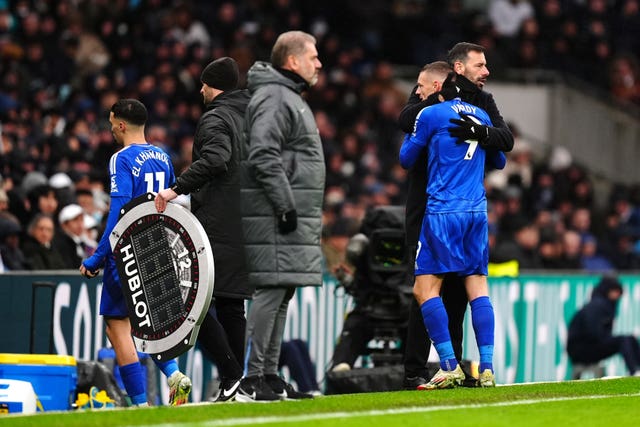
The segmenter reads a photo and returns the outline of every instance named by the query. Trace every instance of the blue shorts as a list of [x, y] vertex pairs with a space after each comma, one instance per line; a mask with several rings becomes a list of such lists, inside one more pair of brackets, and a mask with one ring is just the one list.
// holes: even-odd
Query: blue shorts
[[129, 317], [129, 314], [125, 299], [123, 294], [115, 261], [111, 255], [107, 257], [107, 259], [103, 274], [103, 284], [100, 305], [100, 314], [109, 317]]
[[487, 275], [489, 253], [488, 240], [488, 221], [486, 212], [466, 212], [458, 213], [424, 214], [423, 222], [416, 254], [415, 275], [457, 273], [461, 276], [478, 275]]

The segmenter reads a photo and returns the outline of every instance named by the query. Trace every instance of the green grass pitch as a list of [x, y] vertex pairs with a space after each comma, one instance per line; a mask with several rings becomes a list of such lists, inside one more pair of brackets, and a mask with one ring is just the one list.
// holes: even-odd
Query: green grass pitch
[[499, 386], [491, 389], [470, 389], [462, 388], [432, 391], [411, 391], [322, 396], [306, 401], [290, 401], [271, 403], [190, 404], [179, 407], [121, 408], [102, 410], [81, 410], [73, 412], [52, 412], [21, 416], [12, 414], [0, 416], [0, 426], [18, 427], [23, 426], [107, 427], [128, 426], [186, 427], [197, 426], [296, 426], [300, 425], [316, 427], [331, 426], [360, 426], [364, 427], [389, 426], [434, 426], [441, 427], [456, 426], [493, 426], [518, 427], [522, 426], [567, 427], [611, 426], [616, 427], [640, 425], [640, 377]]

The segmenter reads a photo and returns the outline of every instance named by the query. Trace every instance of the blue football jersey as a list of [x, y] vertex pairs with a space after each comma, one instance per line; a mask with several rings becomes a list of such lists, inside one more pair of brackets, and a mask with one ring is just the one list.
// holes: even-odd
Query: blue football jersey
[[457, 99], [426, 107], [418, 114], [413, 133], [406, 136], [400, 151], [400, 162], [405, 167], [411, 167], [422, 149], [426, 146], [428, 151], [428, 164], [426, 165], [428, 173], [426, 213], [474, 212], [486, 210], [486, 195], [483, 183], [486, 151], [480, 147], [477, 141], [467, 141], [460, 143], [448, 134], [448, 127], [453, 126], [448, 120], [453, 118], [460, 119], [459, 113], [464, 113], [480, 124], [492, 126], [488, 113], [480, 108]]
[[106, 226], [95, 253], [83, 262], [86, 268], [92, 271], [103, 266], [111, 254], [109, 236], [118, 221], [120, 209], [131, 200], [148, 192], [158, 192], [168, 187], [175, 181], [174, 170], [170, 157], [165, 151], [158, 147], [145, 142], [144, 144], [133, 144], [123, 148], [111, 156], [109, 164], [111, 202]]
[[110, 183], [110, 197], [125, 197], [127, 201], [150, 192], [158, 192], [168, 187], [175, 180], [173, 167], [169, 155], [160, 148], [150, 144], [133, 144], [123, 148], [112, 156], [109, 163]]

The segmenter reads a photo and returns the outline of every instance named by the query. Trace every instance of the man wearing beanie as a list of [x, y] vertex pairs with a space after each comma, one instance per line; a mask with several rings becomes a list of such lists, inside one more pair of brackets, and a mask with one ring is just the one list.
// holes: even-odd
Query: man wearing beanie
[[320, 247], [321, 221], [325, 179], [325, 166], [322, 145], [313, 113], [301, 94], [316, 83], [320, 67], [315, 37], [300, 31], [289, 31], [278, 36], [271, 52], [271, 63], [257, 61], [248, 72], [248, 88], [251, 93], [251, 100], [247, 108], [246, 119], [249, 138], [243, 152], [243, 181], [242, 186], [243, 226], [250, 284], [257, 286], [247, 318], [247, 351], [245, 373], [236, 400], [248, 402], [281, 399], [299, 399], [313, 396], [296, 390], [278, 375], [278, 364], [289, 302], [298, 286], [322, 286], [321, 268], [322, 252]]
[[240, 206], [240, 158], [239, 151], [244, 143], [244, 117], [249, 99], [249, 91], [237, 89], [239, 77], [238, 67], [234, 58], [222, 57], [208, 64], [201, 74], [202, 87], [200, 91], [205, 105], [205, 112], [200, 119], [196, 128], [192, 153], [192, 164], [177, 179], [171, 188], [160, 191], [155, 198], [156, 209], [161, 213], [165, 210], [167, 202], [182, 194], [190, 194], [192, 211], [204, 227], [213, 248], [215, 267], [215, 288], [211, 307], [200, 329], [198, 339], [205, 352], [217, 366], [221, 382], [218, 395], [214, 400], [221, 402], [234, 400], [242, 373], [241, 363], [244, 358], [246, 320], [244, 310], [245, 299], [250, 299], [255, 288], [247, 281]]

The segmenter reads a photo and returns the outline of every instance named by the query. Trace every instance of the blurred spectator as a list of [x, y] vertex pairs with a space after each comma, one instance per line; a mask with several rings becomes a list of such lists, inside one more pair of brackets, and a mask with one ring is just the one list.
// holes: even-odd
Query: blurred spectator
[[184, 2], [178, 4], [174, 9], [171, 17], [173, 22], [166, 39], [182, 43], [187, 46], [198, 45], [208, 51], [210, 43], [210, 36], [205, 26], [200, 20], [195, 17], [193, 12], [188, 3]]
[[36, 187], [27, 193], [28, 218], [23, 219], [24, 222], [29, 221], [39, 214], [44, 214], [52, 217], [57, 213], [59, 204], [55, 191], [50, 185], [44, 184]]
[[637, 58], [631, 55], [625, 54], [615, 56], [609, 64], [609, 69], [608, 82], [610, 91], [613, 96], [622, 101], [640, 103], [640, 67]]
[[64, 268], [73, 269], [78, 269], [83, 259], [89, 256], [86, 243], [83, 238], [85, 234], [84, 210], [78, 204], [70, 204], [61, 208], [58, 218], [59, 228], [57, 228], [53, 239], [52, 244], [55, 249], [61, 256], [64, 263]]
[[640, 237], [640, 208], [631, 203], [629, 191], [627, 188], [622, 187], [617, 189], [612, 193], [611, 204], [617, 224], [616, 225], [620, 234], [624, 234], [636, 238]]
[[575, 208], [572, 213], [569, 228], [575, 231], [579, 234], [580, 239], [583, 240], [589, 237], [593, 237], [591, 230], [591, 213], [589, 209], [585, 208]]
[[563, 269], [577, 270], [582, 268], [581, 260], [581, 239], [580, 234], [572, 230], [566, 230], [562, 236], [562, 257], [561, 264]]
[[538, 248], [538, 252], [541, 262], [541, 267], [545, 269], [563, 269], [564, 265], [562, 261], [562, 243], [560, 242], [559, 233], [555, 230], [553, 226], [547, 226], [540, 229], [540, 243]]
[[94, 194], [90, 189], [79, 189], [75, 192], [76, 198], [76, 203], [81, 206], [85, 213], [93, 218], [98, 224], [101, 220], [104, 215], [104, 211], [98, 207], [98, 205], [96, 202]]
[[75, 200], [75, 187], [73, 182], [70, 177], [66, 173], [62, 172], [58, 172], [51, 176], [48, 181], [49, 186], [52, 187], [56, 195], [56, 199], [57, 199], [60, 206], [65, 206], [74, 202]]
[[528, 207], [534, 214], [544, 210], [551, 210], [555, 207], [556, 197], [555, 181], [552, 173], [548, 167], [544, 166], [540, 166], [533, 172], [533, 182], [529, 196]]
[[534, 16], [534, 10], [531, 4], [528, 0], [492, 0], [489, 5], [488, 14], [495, 31], [499, 37], [512, 38], [516, 36], [520, 30], [522, 24], [525, 20]]
[[581, 268], [590, 272], [605, 272], [614, 270], [613, 264], [604, 256], [600, 254], [599, 255], [596, 237], [591, 236], [585, 236], [582, 241], [581, 257], [580, 260]]
[[567, 351], [572, 364], [592, 364], [597, 363], [616, 354], [620, 354], [623, 358], [629, 374], [634, 376], [640, 369], [640, 346], [636, 337], [631, 335], [613, 335], [613, 326], [619, 301], [623, 294], [622, 284], [613, 276], [604, 276], [593, 290], [591, 300], [575, 314], [570, 323], [568, 331]]
[[573, 204], [577, 208], [592, 208], [594, 203], [594, 191], [592, 183], [586, 172], [585, 172], [583, 177], [578, 179], [573, 183], [570, 198]]
[[614, 34], [615, 43], [619, 52], [640, 52], [640, 1], [636, 0], [623, 0], [618, 2], [619, 7], [615, 17], [615, 21], [613, 26], [616, 30]]
[[513, 239], [507, 238], [503, 240], [498, 240], [495, 248], [490, 254], [491, 262], [500, 263], [506, 262], [512, 260], [517, 260], [520, 269], [532, 269], [541, 268], [542, 264], [538, 254], [538, 247], [540, 240], [540, 232], [536, 225], [532, 223], [522, 216], [518, 216], [514, 221], [512, 225], [513, 229]]
[[[534, 42], [531, 40], [522, 41], [519, 47], [517, 38], [521, 31], [523, 23], [528, 19], [535, 19], [534, 9], [528, 0], [492, 0], [489, 4], [487, 14], [496, 37], [497, 45], [503, 50], [517, 56], [515, 66], [528, 66], [532, 59], [530, 56], [536, 48]], [[538, 63], [537, 58], [533, 62]]]
[[0, 212], [0, 247], [1, 267], [0, 272], [4, 271], [23, 270], [28, 269], [28, 265], [25, 257], [20, 247], [20, 237], [22, 231], [19, 220], [7, 212]]
[[544, 45], [548, 48], [554, 41], [559, 39], [562, 33], [562, 26], [564, 17], [566, 12], [563, 8], [564, 1], [558, 0], [543, 0], [535, 3], [536, 10], [535, 13], [537, 19], [541, 37]]
[[54, 221], [51, 215], [43, 213], [37, 213], [27, 226], [27, 235], [22, 243], [22, 250], [27, 260], [28, 266], [30, 270], [41, 270], [64, 269], [65, 265], [61, 255], [52, 245], [54, 234]]
[[533, 182], [533, 170], [534, 168], [532, 147], [530, 143], [521, 137], [515, 124], [509, 123], [509, 126], [514, 136], [514, 146], [511, 152], [506, 153], [507, 157], [507, 161], [503, 170], [493, 170], [487, 174], [487, 178], [497, 188], [504, 189], [509, 185], [514, 185], [520, 188], [528, 194]]
[[288, 341], [283, 341], [278, 366], [279, 370], [285, 367], [289, 370], [290, 376], [295, 382], [298, 390], [302, 392], [310, 393], [314, 395], [320, 394], [320, 388], [315, 377], [316, 368], [310, 356], [308, 342], [298, 339], [293, 339]]
[[523, 209], [522, 200], [523, 192], [519, 186], [511, 185], [505, 189], [504, 193], [505, 205], [506, 209], [500, 223], [500, 231], [508, 235], [514, 233], [524, 223], [529, 221]]
[[0, 189], [0, 212], [8, 212], [9, 210], [9, 198], [5, 190], [1, 188]]
[[339, 217], [332, 223], [323, 225], [322, 248], [326, 266], [326, 270], [335, 273], [338, 268], [344, 268], [346, 261], [346, 249], [350, 238], [358, 231], [359, 225], [354, 219], [349, 218]]
[[84, 245], [85, 252], [87, 253], [87, 256], [91, 256], [95, 251], [98, 245], [98, 240], [101, 234], [103, 229], [98, 227], [100, 226], [93, 216], [89, 215], [85, 213], [83, 217], [84, 221], [84, 226], [83, 231], [82, 238]]
[[639, 236], [630, 234], [623, 229], [618, 228], [613, 232], [612, 252], [609, 256], [616, 269], [625, 270], [634, 270], [640, 268], [640, 257], [636, 249], [636, 243]]

